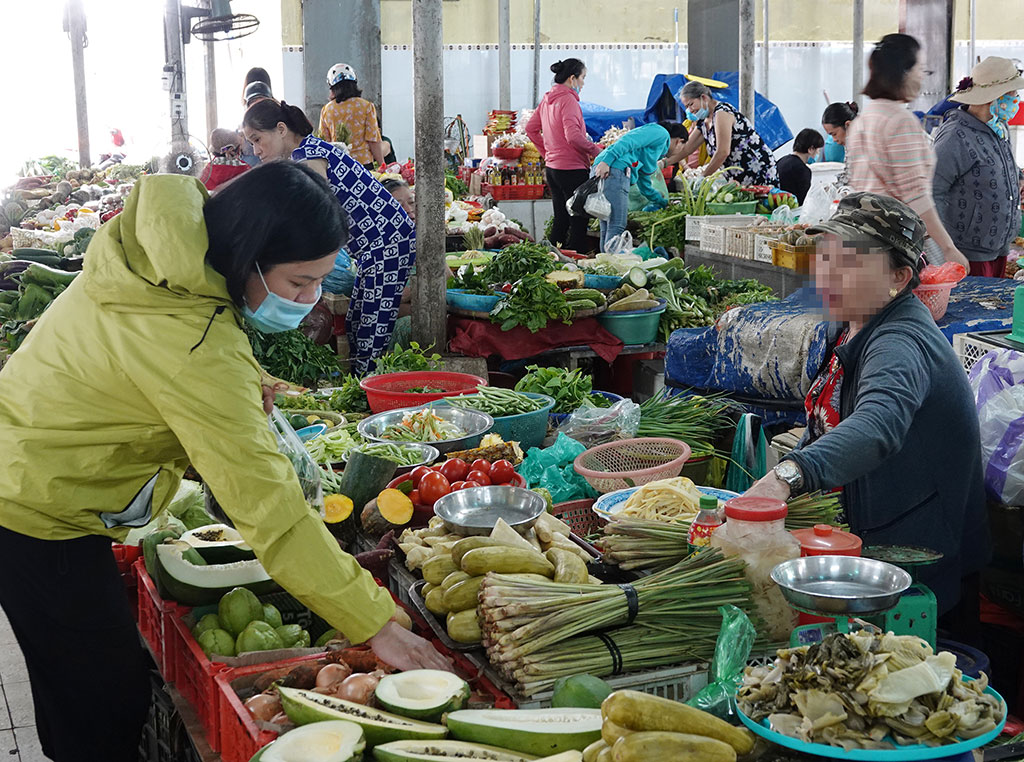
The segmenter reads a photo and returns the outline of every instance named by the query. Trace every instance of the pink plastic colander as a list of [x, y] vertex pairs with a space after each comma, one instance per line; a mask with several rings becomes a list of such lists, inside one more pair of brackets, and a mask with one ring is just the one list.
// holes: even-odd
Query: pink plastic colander
[[653, 481], [678, 476], [691, 454], [691, 447], [682, 441], [669, 438], [638, 438], [603, 444], [587, 450], [575, 459], [574, 468], [597, 492], [606, 493], [633, 486], [639, 486]]

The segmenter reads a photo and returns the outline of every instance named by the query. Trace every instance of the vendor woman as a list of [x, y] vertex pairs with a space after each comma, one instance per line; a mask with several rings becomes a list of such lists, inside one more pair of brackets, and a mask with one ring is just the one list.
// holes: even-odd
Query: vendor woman
[[920, 579], [936, 593], [940, 615], [951, 610], [961, 596], [961, 580], [978, 572], [990, 558], [978, 420], [973, 395], [959, 359], [922, 302], [915, 295], [926, 225], [907, 205], [888, 197], [865, 192], [852, 194], [841, 200], [835, 217], [807, 231], [820, 234], [815, 255], [815, 284], [829, 317], [841, 325], [842, 331], [806, 399], [807, 431], [799, 447], [746, 493], [784, 500], [803, 492], [841, 489], [847, 523], [866, 545], [921, 545], [944, 554], [940, 563], [920, 569]]
[[725, 167], [729, 178], [745, 186], [778, 186], [778, 177], [775, 159], [771, 150], [757, 132], [750, 120], [729, 103], [716, 101], [708, 87], [698, 81], [690, 81], [679, 91], [679, 97], [685, 108], [687, 117], [698, 127], [690, 135], [679, 154], [671, 154], [668, 162], [681, 161], [705, 144], [711, 157], [703, 169], [704, 177], [710, 176]]
[[292, 464], [278, 449], [265, 414], [273, 392], [261, 385], [261, 372], [242, 327], [244, 321], [264, 333], [295, 328], [320, 297], [320, 285], [349, 234], [330, 186], [307, 165], [271, 161], [242, 174], [210, 200], [198, 179], [176, 175], [143, 176], [129, 196], [123, 212], [99, 230], [90, 246], [85, 271], [51, 305], [0, 373], [0, 584], [0, 601], [26, 660], [42, 753], [58, 762], [135, 762], [151, 691], [147, 662], [110, 546], [167, 508], [189, 463], [198, 470], [272, 579], [355, 643], [368, 642], [380, 659], [400, 669], [448, 667], [446, 661], [426, 642], [397, 624], [393, 599], [338, 544], [305, 499]]
[[289, 159], [305, 162], [327, 180], [348, 217], [351, 234], [348, 249], [357, 267], [357, 276], [346, 320], [352, 360], [355, 370], [362, 375], [372, 369], [377, 359], [388, 350], [403, 293], [415, 256], [415, 225], [397, 199], [390, 193], [352, 156], [337, 146], [312, 136], [313, 127], [301, 109], [283, 102], [267, 100], [256, 104], [246, 112], [242, 128], [260, 160]]

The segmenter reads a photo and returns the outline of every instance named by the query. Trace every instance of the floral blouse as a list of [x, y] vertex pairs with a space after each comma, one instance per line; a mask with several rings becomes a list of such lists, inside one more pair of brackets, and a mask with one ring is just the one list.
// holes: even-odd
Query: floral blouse
[[[714, 112], [724, 111], [736, 118], [732, 128], [731, 151], [723, 166], [740, 168], [727, 173], [731, 179], [746, 186], [757, 185], [777, 187], [779, 180], [773, 153], [746, 117], [730, 104], [722, 102], [716, 105]], [[708, 148], [709, 155], [713, 155], [717, 149], [717, 138], [713, 123], [708, 127], [708, 119], [698, 121], [698, 127]]]

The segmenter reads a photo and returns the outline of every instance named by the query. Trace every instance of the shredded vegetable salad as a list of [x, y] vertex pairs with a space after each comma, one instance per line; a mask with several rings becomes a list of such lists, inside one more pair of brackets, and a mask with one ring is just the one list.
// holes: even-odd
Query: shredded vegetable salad
[[431, 410], [420, 410], [414, 412], [410, 411], [403, 416], [401, 423], [387, 427], [380, 435], [381, 439], [394, 441], [417, 442], [431, 442], [451, 440], [465, 436], [467, 432], [450, 422], [443, 419]]

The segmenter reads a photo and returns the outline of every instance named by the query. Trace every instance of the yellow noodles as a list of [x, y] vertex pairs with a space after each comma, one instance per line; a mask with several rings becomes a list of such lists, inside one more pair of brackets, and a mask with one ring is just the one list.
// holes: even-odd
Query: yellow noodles
[[683, 476], [651, 482], [642, 486], [627, 499], [623, 509], [617, 516], [649, 520], [656, 520], [668, 522], [691, 521], [699, 511], [700, 492], [689, 478]]

